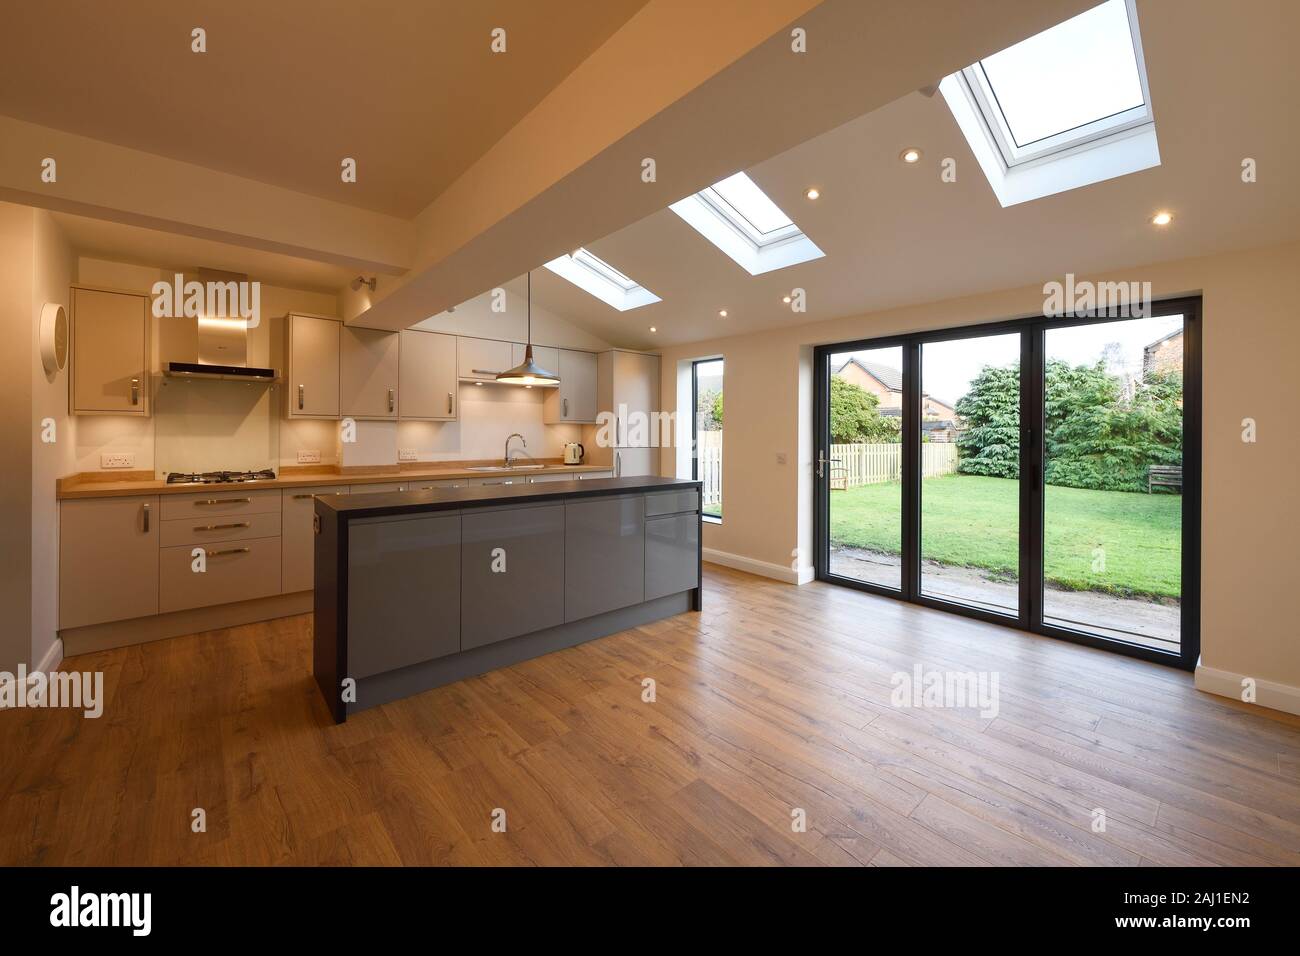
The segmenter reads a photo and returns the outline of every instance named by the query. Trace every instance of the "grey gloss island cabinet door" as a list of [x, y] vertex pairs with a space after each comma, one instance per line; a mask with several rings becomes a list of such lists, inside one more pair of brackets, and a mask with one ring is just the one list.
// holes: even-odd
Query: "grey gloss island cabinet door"
[[591, 498], [566, 502], [565, 553], [565, 622], [574, 621], [640, 603], [644, 600], [644, 498], [640, 495]]
[[562, 624], [564, 620], [564, 566], [565, 508], [564, 504], [467, 510], [462, 517], [462, 595], [461, 650], [466, 650]]
[[359, 679], [455, 653], [460, 651], [461, 515], [436, 514], [420, 517], [405, 515], [359, 519], [350, 522], [348, 560], [348, 657], [345, 676]]
[[699, 513], [685, 513], [647, 519], [645, 525], [645, 601], [693, 589], [699, 585]]

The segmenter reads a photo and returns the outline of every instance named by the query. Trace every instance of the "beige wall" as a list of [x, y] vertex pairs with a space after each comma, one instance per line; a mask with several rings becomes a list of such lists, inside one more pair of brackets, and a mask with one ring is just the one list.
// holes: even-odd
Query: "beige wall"
[[58, 602], [58, 509], [53, 490], [57, 478], [75, 472], [76, 452], [75, 420], [68, 415], [68, 388], [67, 369], [47, 375], [39, 354], [39, 321], [45, 302], [59, 303], [70, 313], [69, 291], [75, 266], [73, 252], [48, 211], [36, 209], [34, 220], [34, 258], [30, 360], [32, 364], [33, 419], [37, 424], [47, 418], [55, 421], [54, 443], [42, 441], [42, 428], [32, 428], [32, 478], [31, 501], [32, 531], [32, 617], [30, 662], [33, 667], [54, 662], [61, 655], [56, 651]]
[[0, 568], [0, 671], [13, 673], [20, 662], [30, 663], [32, 636], [32, 565], [33, 389], [30, 344], [32, 333], [32, 310], [35, 262], [35, 210], [0, 202], [0, 334], [8, 347], [0, 349]]
[[[1300, 587], [1300, 560], [1294, 551], [1294, 534], [1300, 526], [1300, 496], [1296, 492], [1300, 463], [1300, 433], [1285, 414], [1300, 371], [1300, 322], [1296, 318], [1294, 282], [1300, 273], [1300, 243], [1087, 276], [1095, 280], [1150, 281], [1157, 298], [1200, 292], [1204, 295], [1202, 662], [1208, 667], [1300, 687], [1300, 632], [1289, 597]], [[801, 567], [811, 566], [812, 540], [811, 345], [1040, 314], [1043, 304], [1041, 285], [664, 349], [662, 393], [667, 404], [678, 394], [674, 378], [680, 360], [720, 354], [726, 361], [727, 410], [723, 524], [704, 527], [704, 547], [785, 570], [797, 548]], [[1242, 443], [1242, 419], [1257, 420], [1258, 443]], [[664, 449], [660, 471], [674, 473], [675, 452]], [[776, 463], [778, 452], [787, 452], [787, 465]]]

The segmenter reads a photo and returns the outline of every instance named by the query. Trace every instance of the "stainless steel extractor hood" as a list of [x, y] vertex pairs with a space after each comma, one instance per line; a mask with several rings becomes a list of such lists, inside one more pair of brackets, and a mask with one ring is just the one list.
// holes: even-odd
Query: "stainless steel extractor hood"
[[[196, 361], [170, 361], [163, 373], [168, 377], [200, 378], [234, 381], [275, 383], [279, 380], [275, 369], [247, 365], [248, 320], [237, 317], [200, 317], [196, 319], [170, 319], [166, 321], [195, 321]], [[197, 278], [201, 281], [248, 281], [246, 276], [200, 269]]]

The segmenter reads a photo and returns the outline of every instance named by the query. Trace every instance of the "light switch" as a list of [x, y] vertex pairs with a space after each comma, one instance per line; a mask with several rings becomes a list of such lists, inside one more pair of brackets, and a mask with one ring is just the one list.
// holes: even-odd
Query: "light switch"
[[778, 465], [787, 465], [787, 452], [776, 452], [775, 458]]

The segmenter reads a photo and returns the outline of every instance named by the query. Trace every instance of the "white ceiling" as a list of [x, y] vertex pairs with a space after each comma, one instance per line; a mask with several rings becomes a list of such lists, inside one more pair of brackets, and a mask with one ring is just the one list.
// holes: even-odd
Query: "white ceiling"
[[[607, 340], [631, 347], [651, 348], [1035, 283], [1054, 278], [1275, 243], [1300, 237], [1300, 185], [1290, 169], [1300, 150], [1300, 77], [1292, 44], [1300, 32], [1300, 2], [1260, 0], [1237, 4], [1211, 0], [1137, 0], [1162, 162], [1154, 169], [1005, 209], [1000, 207], [942, 99], [916, 93], [750, 169], [750, 174], [827, 254], [822, 259], [752, 278], [667, 208], [587, 247], [662, 298], [662, 302], [622, 314], [543, 269], [534, 273], [534, 299]], [[796, 316], [781, 300], [794, 286], [807, 289], [808, 313]], [[941, 183], [938, 164], [945, 156], [957, 159], [958, 182]], [[1259, 182], [1244, 185], [1239, 173], [1244, 156], [1258, 160]], [[1148, 222], [1155, 210], [1168, 208], [1177, 216], [1172, 226], [1160, 231]], [[920, 146], [925, 156], [916, 167], [902, 164], [897, 155], [906, 146]], [[810, 184], [822, 190], [816, 203], [803, 197]]]

